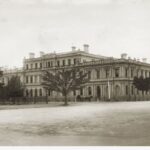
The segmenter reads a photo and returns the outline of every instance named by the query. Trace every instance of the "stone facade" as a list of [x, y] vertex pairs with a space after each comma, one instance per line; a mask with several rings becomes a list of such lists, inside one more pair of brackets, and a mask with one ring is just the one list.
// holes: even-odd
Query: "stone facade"
[[40, 57], [35, 58], [34, 53], [30, 53], [29, 59], [24, 59], [23, 69], [14, 71], [4, 71], [3, 81], [6, 85], [11, 76], [17, 74], [20, 78], [26, 88], [23, 94], [27, 97], [37, 97], [48, 96], [48, 100], [56, 100], [61, 99], [62, 95], [59, 93], [49, 91], [45, 91], [41, 85], [42, 79], [41, 77], [44, 70], [55, 71], [60, 70], [66, 68], [78, 67], [84, 71], [89, 73], [90, 78], [90, 82], [85, 85], [84, 88], [70, 93], [69, 96], [71, 100], [75, 100], [78, 94], [79, 95], [84, 98], [89, 98], [94, 101], [109, 100], [139, 100], [143, 97], [146, 99], [149, 99], [150, 93], [148, 92], [143, 93], [135, 88], [132, 83], [135, 76], [150, 77], [150, 64], [148, 64], [144, 58], [142, 62], [138, 60], [132, 60], [131, 58], [127, 58], [126, 54], [122, 54], [120, 60], [112, 57], [107, 57], [95, 55], [88, 52], [88, 45], [84, 45], [84, 50], [78, 50], [74, 47], [72, 47], [72, 51], [67, 53], [55, 53], [45, 54], [42, 52], [40, 52]]

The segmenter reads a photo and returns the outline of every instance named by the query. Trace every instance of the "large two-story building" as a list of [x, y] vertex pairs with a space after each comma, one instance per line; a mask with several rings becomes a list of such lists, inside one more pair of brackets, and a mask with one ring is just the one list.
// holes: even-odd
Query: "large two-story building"
[[150, 93], [146, 92], [142, 93], [143, 92], [137, 90], [133, 85], [133, 78], [136, 76], [150, 77], [150, 64], [146, 63], [146, 59], [142, 59], [142, 61], [134, 59], [127, 58], [127, 54], [121, 54], [121, 58], [118, 59], [111, 57], [100, 56], [89, 53], [89, 45], [85, 44], [82, 50], [75, 48], [77, 47], [72, 47], [72, 51], [65, 53], [54, 53], [44, 54], [44, 52], [40, 52], [40, 57], [35, 57], [35, 53], [30, 53], [28, 59], [24, 59], [23, 68], [10, 71], [6, 70], [4, 73], [3, 80], [6, 85], [8, 81], [13, 75], [19, 75], [21, 81], [25, 86], [24, 96], [29, 97], [37, 97], [48, 96], [48, 100], [60, 100], [62, 96], [61, 93], [54, 92], [50, 91], [45, 91], [41, 84], [42, 80], [42, 75], [44, 70], [55, 71], [67, 68], [68, 69], [73, 67], [77, 67], [88, 73], [91, 80], [82, 88], [80, 90], [74, 91], [69, 94], [70, 100], [74, 100], [79, 94], [82, 97], [91, 97], [92, 101], [111, 100], [126, 100], [141, 99], [141, 97], [145, 97], [145, 99], [149, 99]]

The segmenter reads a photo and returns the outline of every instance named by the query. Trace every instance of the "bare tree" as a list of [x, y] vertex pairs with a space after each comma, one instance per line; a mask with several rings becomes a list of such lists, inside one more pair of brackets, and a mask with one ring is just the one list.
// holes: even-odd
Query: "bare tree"
[[87, 73], [82, 73], [84, 72], [79, 69], [68, 69], [70, 70], [65, 70], [54, 72], [45, 71], [43, 77], [43, 82], [42, 84], [47, 90], [59, 92], [64, 96], [64, 104], [67, 105], [68, 105], [68, 101], [67, 97], [69, 92], [79, 89], [87, 82], [90, 80], [87, 77]]

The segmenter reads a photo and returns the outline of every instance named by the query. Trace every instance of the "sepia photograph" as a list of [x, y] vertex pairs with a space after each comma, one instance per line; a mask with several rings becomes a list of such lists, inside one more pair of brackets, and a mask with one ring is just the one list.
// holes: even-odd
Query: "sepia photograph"
[[5, 146], [47, 146], [52, 149], [52, 146], [64, 147], [90, 146], [94, 147], [98, 146], [150, 146], [150, 0], [0, 0], [0, 136], [0, 147]]

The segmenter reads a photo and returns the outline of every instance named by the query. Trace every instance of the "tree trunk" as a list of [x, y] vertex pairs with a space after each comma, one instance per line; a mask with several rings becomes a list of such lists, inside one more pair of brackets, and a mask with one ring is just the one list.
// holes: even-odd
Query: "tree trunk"
[[67, 95], [64, 95], [64, 105], [67, 106], [68, 104], [68, 102]]

